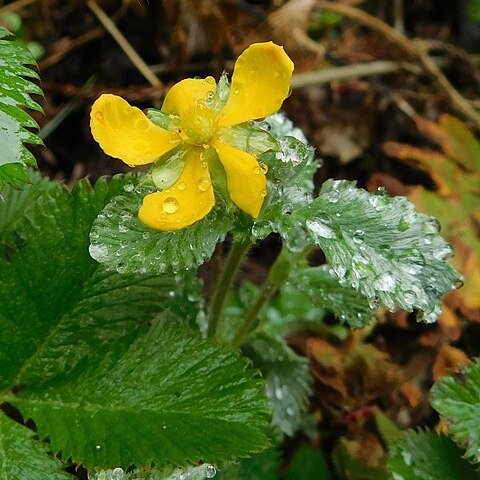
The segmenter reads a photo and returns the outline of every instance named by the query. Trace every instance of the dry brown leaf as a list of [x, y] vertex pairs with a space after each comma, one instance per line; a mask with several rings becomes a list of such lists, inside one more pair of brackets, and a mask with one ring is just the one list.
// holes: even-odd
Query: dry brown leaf
[[433, 380], [436, 381], [448, 374], [450, 374], [461, 367], [469, 363], [468, 356], [461, 350], [445, 343], [440, 348], [437, 354], [433, 367]]
[[408, 381], [403, 383], [401, 387], [401, 392], [407, 399], [411, 407], [413, 408], [417, 407], [419, 403], [422, 396], [421, 392], [417, 384], [413, 381]]

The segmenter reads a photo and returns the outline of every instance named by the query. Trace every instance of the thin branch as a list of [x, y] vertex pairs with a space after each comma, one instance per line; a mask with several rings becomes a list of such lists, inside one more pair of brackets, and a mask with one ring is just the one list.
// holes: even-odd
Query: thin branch
[[65, 39], [60, 40], [56, 45], [60, 44], [60, 42], [65, 42], [66, 46], [60, 50], [60, 48], [56, 51], [55, 44], [52, 48], [53, 52], [47, 57], [39, 63], [39, 69], [44, 70], [52, 66], [57, 63], [68, 55], [72, 51], [77, 48], [91, 41], [104, 35], [105, 31], [102, 27], [97, 27], [85, 33], [74, 39], [65, 41]]
[[148, 66], [127, 40], [108, 16], [98, 4], [94, 0], [90, 0], [88, 3], [89, 8], [90, 8], [105, 28], [111, 35], [136, 67], [153, 87], [161, 87], [162, 83], [154, 73], [150, 69]]
[[317, 5], [321, 8], [326, 10], [335, 12], [353, 19], [379, 32], [392, 43], [401, 49], [410, 59], [414, 58], [421, 63], [426, 71], [440, 86], [445, 92], [458, 112], [460, 112], [467, 118], [474, 122], [477, 128], [480, 129], [480, 113], [475, 110], [469, 102], [460, 94], [434, 62], [428, 53], [425, 42], [412, 41], [397, 31], [381, 20], [357, 8], [343, 4], [322, 0], [317, 0]]
[[375, 61], [373, 62], [363, 63], [325, 69], [304, 73], [297, 74], [293, 75], [291, 85], [293, 89], [303, 88], [313, 85], [325, 84], [334, 81], [348, 80], [353, 78], [374, 76], [391, 74], [403, 70], [411, 70], [415, 69], [415, 65], [389, 61]]
[[0, 8], [0, 16], [6, 13], [12, 12], [24, 7], [30, 4], [34, 3], [39, 0], [18, 0], [16, 1], [11, 3], [5, 6]]

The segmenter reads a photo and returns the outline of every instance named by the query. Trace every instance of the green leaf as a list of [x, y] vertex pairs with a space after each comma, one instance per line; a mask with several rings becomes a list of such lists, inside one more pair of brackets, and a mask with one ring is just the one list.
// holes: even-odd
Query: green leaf
[[3, 480], [25, 480], [29, 479], [42, 480], [66, 480], [74, 478], [62, 471], [62, 464], [57, 460], [48, 456], [47, 446], [41, 442], [34, 439], [34, 432], [12, 420], [0, 411], [0, 478]]
[[459, 445], [466, 448], [466, 456], [473, 459], [477, 462], [480, 462], [480, 423], [478, 420], [480, 417], [480, 363], [477, 362], [464, 368], [461, 373], [451, 376], [444, 377], [435, 383], [431, 391], [432, 401], [433, 406], [445, 420], [449, 426], [450, 431]]
[[200, 265], [210, 258], [218, 242], [222, 241], [231, 227], [231, 220], [220, 207], [215, 208], [206, 217], [190, 227], [178, 231], [164, 232], [151, 229], [142, 224], [137, 216], [143, 197], [152, 190], [147, 187], [135, 186], [133, 181], [125, 186], [126, 193], [113, 199], [96, 219], [90, 236], [92, 243], [90, 249], [91, 256], [109, 268], [114, 269], [121, 273], [137, 272], [158, 274], [167, 271], [179, 271]]
[[[42, 181], [26, 186], [24, 191], [7, 190], [5, 203], [0, 203], [0, 220], [7, 231], [0, 235], [3, 247], [0, 251], [0, 390], [9, 389], [39, 377], [48, 377], [73, 367], [84, 357], [102, 351], [152, 320], [158, 313], [169, 309], [182, 314], [196, 316], [195, 311], [187, 311], [189, 303], [187, 291], [192, 291], [192, 303], [198, 304], [199, 288], [187, 274], [176, 277], [144, 275], [122, 275], [107, 271], [92, 259], [88, 254], [89, 233], [93, 220], [112, 196], [120, 192], [126, 179], [118, 177], [109, 182], [100, 179], [93, 190], [87, 182], [80, 182], [71, 194], [59, 183]], [[181, 308], [176, 296], [182, 296], [185, 307]]]
[[388, 465], [388, 469], [394, 480], [406, 479], [411, 480], [480, 480], [480, 475], [470, 463], [462, 458], [464, 452], [449, 438], [444, 435], [439, 435], [430, 431], [408, 432], [395, 445], [392, 449]]
[[460, 276], [446, 261], [452, 254], [452, 249], [438, 233], [438, 226], [433, 217], [416, 212], [414, 206], [404, 197], [389, 197], [380, 191], [375, 194], [371, 194], [362, 189], [356, 188], [354, 182], [328, 180], [322, 187], [319, 197], [309, 206], [303, 208], [295, 214], [296, 220], [304, 224], [313, 242], [321, 247], [328, 261], [342, 284], [351, 286], [369, 299], [372, 309], [380, 302], [391, 310], [398, 306], [407, 311], [418, 309], [424, 322], [434, 322], [441, 311], [440, 299], [459, 282]]
[[262, 373], [266, 382], [265, 391], [273, 407], [272, 425], [278, 434], [283, 433], [291, 438], [302, 425], [309, 403], [308, 398], [310, 391], [311, 378], [308, 360], [298, 355], [279, 337], [273, 337], [262, 334], [249, 341], [243, 348], [247, 356], [252, 359], [253, 363]]
[[291, 214], [297, 209], [309, 204], [313, 198], [313, 176], [318, 167], [314, 159], [314, 149], [308, 145], [302, 132], [293, 126], [292, 122], [283, 114], [276, 114], [267, 118], [265, 122], [273, 136], [277, 141], [281, 151], [269, 151], [259, 157], [259, 161], [268, 167], [267, 180], [267, 195], [260, 215], [253, 225], [252, 232], [255, 238], [262, 239], [272, 232], [277, 232], [285, 239], [289, 248], [295, 251], [301, 250], [305, 244], [305, 236], [298, 224], [292, 221]]
[[480, 22], [480, 0], [469, 0], [468, 7], [468, 13], [471, 21], [476, 22]]
[[281, 295], [298, 293], [297, 300], [301, 305], [310, 307], [317, 306], [334, 313], [337, 318], [355, 328], [362, 328], [373, 319], [373, 313], [366, 299], [361, 295], [350, 287], [341, 285], [338, 281], [336, 275], [329, 266], [320, 266], [294, 270], [289, 278], [289, 282], [286, 287], [282, 290]]
[[325, 456], [321, 450], [304, 445], [303, 444], [295, 453], [291, 461], [284, 480], [330, 480], [332, 479]]
[[274, 449], [269, 449], [251, 457], [253, 458], [244, 459], [237, 463], [224, 466], [225, 467], [220, 468], [215, 479], [218, 480], [279, 480], [280, 460], [280, 456], [278, 451]]
[[35, 166], [36, 162], [32, 154], [25, 148], [23, 144], [42, 144], [40, 138], [28, 129], [37, 129], [39, 125], [21, 107], [27, 107], [34, 110], [41, 111], [41, 107], [31, 98], [31, 94], [42, 95], [42, 90], [28, 78], [38, 79], [37, 73], [27, 66], [36, 64], [27, 47], [20, 41], [14, 39], [8, 30], [0, 26], [0, 143], [2, 147], [0, 153], [0, 190], [7, 184], [17, 185], [28, 180], [26, 166]]
[[169, 318], [160, 319], [146, 334], [134, 331], [129, 338], [110, 349], [101, 361], [84, 362], [68, 375], [30, 386], [9, 401], [19, 408], [25, 418], [34, 418], [40, 437], [49, 437], [54, 452], [61, 451], [65, 458], [71, 457], [87, 466], [100, 466], [104, 468], [125, 467], [130, 465], [147, 466], [153, 462], [161, 468], [167, 464], [183, 466], [202, 460], [209, 463], [231, 461], [233, 456], [244, 456], [263, 449], [269, 442], [266, 434], [269, 418], [269, 410], [263, 391], [263, 383], [256, 376], [256, 371], [247, 368], [247, 362], [235, 353], [222, 350], [210, 340], [203, 340]]
[[24, 184], [20, 190], [11, 186], [7, 186], [1, 191], [0, 206], [0, 234], [13, 228], [14, 224], [22, 219], [24, 212], [29, 206], [33, 205], [38, 198], [43, 195], [48, 195], [50, 191], [57, 188], [57, 184], [41, 177], [40, 173], [33, 171], [29, 171], [28, 183]]

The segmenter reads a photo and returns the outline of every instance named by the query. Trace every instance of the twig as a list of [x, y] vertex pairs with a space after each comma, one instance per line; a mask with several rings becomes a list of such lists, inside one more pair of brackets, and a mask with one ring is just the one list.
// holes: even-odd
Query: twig
[[89, 0], [88, 5], [89, 7], [97, 17], [102, 24], [111, 35], [136, 67], [153, 87], [161, 87], [162, 83], [138, 54], [112, 21], [94, 0]]
[[381, 20], [357, 8], [343, 4], [322, 0], [317, 0], [317, 4], [320, 8], [338, 13], [353, 19], [379, 32], [392, 43], [396, 45], [406, 53], [410, 58], [414, 58], [421, 63], [427, 72], [441, 87], [445, 92], [456, 109], [460, 112], [467, 118], [474, 122], [477, 128], [480, 129], [480, 113], [475, 110], [470, 104], [454, 87], [435, 63], [429, 55], [424, 42], [412, 41], [405, 36], [398, 32]]
[[[80, 95], [74, 97], [59, 111], [55, 117], [54, 117], [40, 129], [38, 135], [43, 141], [64, 122], [63, 121], [81, 105], [85, 98]], [[86, 93], [91, 89], [95, 82], [95, 79], [92, 75], [87, 81], [79, 92]]]
[[15, 11], [26, 6], [35, 2], [39, 0], [18, 0], [14, 2], [12, 2], [12, 3], [0, 8], [0, 15], [2, 15], [9, 12]]
[[335, 81], [347, 80], [352, 78], [385, 75], [397, 72], [403, 70], [413, 70], [416, 65], [400, 63], [391, 61], [375, 61], [371, 62], [344, 66], [325, 69], [306, 73], [296, 74], [293, 76], [291, 85], [293, 89], [303, 88], [308, 86], [328, 83]]
[[[55, 51], [39, 63], [39, 69], [44, 70], [48, 68], [57, 63], [64, 58], [73, 50], [95, 39], [101, 37], [104, 33], [104, 29], [101, 27], [97, 27], [85, 33], [74, 39], [69, 41], [67, 45], [61, 50]], [[59, 41], [64, 42], [65, 38]], [[52, 49], [55, 50], [55, 45]]]

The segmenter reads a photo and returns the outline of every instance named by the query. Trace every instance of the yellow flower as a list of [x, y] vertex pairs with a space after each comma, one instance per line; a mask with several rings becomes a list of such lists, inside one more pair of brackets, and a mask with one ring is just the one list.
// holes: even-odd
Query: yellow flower
[[294, 64], [279, 45], [270, 42], [253, 44], [240, 55], [235, 65], [228, 98], [216, 108], [212, 101], [217, 84], [212, 77], [201, 79], [185, 79], [173, 86], [166, 95], [161, 111], [169, 121], [165, 128], [153, 123], [140, 109], [130, 106], [124, 99], [107, 93], [98, 98], [92, 107], [90, 124], [93, 136], [107, 154], [123, 161], [131, 166], [143, 165], [156, 162], [155, 169], [169, 161], [169, 157], [180, 159], [178, 175], [173, 184], [166, 182], [166, 188], [145, 196], [138, 217], [146, 225], [152, 228], [165, 231], [182, 229], [195, 223], [209, 213], [215, 203], [210, 173], [210, 153], [215, 152], [225, 172], [228, 192], [231, 199], [240, 209], [255, 218], [259, 215], [266, 193], [266, 178], [254, 154], [239, 149], [229, 143], [238, 125], [248, 121], [260, 119], [276, 112], [288, 95]]

